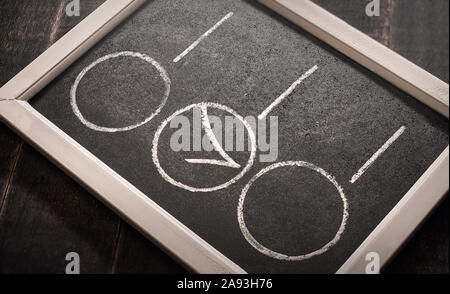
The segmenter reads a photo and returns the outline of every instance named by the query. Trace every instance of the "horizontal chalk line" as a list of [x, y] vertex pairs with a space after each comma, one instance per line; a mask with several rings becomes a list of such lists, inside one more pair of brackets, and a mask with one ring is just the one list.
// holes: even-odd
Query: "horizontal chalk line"
[[185, 161], [194, 164], [200, 164], [211, 165], [215, 165], [233, 168], [240, 168], [240, 166], [236, 167], [235, 165], [224, 160], [218, 160], [200, 159], [185, 159]]

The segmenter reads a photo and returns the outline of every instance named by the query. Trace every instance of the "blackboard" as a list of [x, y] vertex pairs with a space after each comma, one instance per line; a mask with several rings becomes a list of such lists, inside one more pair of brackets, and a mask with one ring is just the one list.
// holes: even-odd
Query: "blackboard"
[[[338, 269], [448, 145], [448, 124], [445, 118], [324, 44], [299, 28], [252, 1], [156, 1], [150, 1], [30, 101], [32, 106], [167, 211], [249, 273], [331, 273]], [[260, 151], [256, 152], [254, 162], [240, 178], [222, 189], [206, 192], [186, 187], [217, 187], [234, 178], [246, 164], [251, 152], [230, 152], [229, 156], [241, 166], [240, 170], [218, 165], [200, 165], [187, 162], [186, 158], [222, 159], [213, 152], [172, 152], [169, 143], [171, 134], [163, 123], [178, 111], [194, 104], [208, 106], [208, 113], [223, 117], [224, 111], [214, 106], [220, 103], [243, 117], [259, 115], [307, 72], [311, 73], [267, 114], [278, 117], [278, 156], [274, 162], [260, 162]], [[186, 186], [181, 188], [166, 180], [156, 168], [153, 149], [156, 135], [161, 130], [158, 141], [158, 161], [166, 174]], [[358, 171], [391, 138], [395, 138], [386, 150], [361, 176], [351, 183]], [[221, 19], [225, 21], [179, 61], [173, 60]], [[258, 244], [252, 243], [243, 231], [239, 216], [245, 220], [245, 227]], [[74, 92], [76, 96], [76, 108], [73, 102]]]

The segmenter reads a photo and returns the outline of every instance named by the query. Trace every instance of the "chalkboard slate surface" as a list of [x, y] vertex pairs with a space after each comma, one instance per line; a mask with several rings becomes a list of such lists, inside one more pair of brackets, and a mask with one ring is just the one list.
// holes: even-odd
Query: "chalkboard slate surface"
[[[446, 119], [273, 13], [252, 1], [156, 1], [149, 2], [79, 60], [31, 101], [34, 107], [64, 131], [192, 230], [248, 272], [280, 273], [335, 272], [409, 189], [448, 144], [448, 123]], [[173, 152], [169, 144], [174, 129], [162, 128], [164, 122], [176, 112], [193, 104], [211, 102], [226, 106], [241, 116], [258, 116], [307, 71], [315, 66], [316, 70], [298, 86], [267, 115], [278, 117], [278, 158], [273, 162], [261, 162], [260, 155], [268, 152], [257, 151], [254, 162], [243, 176], [225, 188], [209, 192], [196, 192], [174, 185], [161, 176], [151, 155], [156, 132], [162, 131], [158, 141], [158, 161], [166, 174], [176, 181], [189, 187], [208, 188], [220, 185], [232, 179], [242, 171], [251, 155], [249, 151], [227, 153], [241, 168], [187, 163], [188, 158], [222, 159], [214, 152]], [[398, 130], [405, 130], [382, 156], [354, 183], [349, 182], [355, 174], [380, 147]], [[253, 247], [243, 234], [238, 219], [238, 206], [241, 193], [246, 186], [248, 190], [241, 208], [246, 227], [256, 241], [271, 251], [264, 254]], [[230, 12], [234, 13], [177, 63], [172, 60]], [[277, 252], [287, 256], [303, 256], [302, 260], [278, 260], [270, 252]], [[260, 174], [264, 168], [282, 162], [296, 162]], [[224, 118], [224, 110], [208, 106], [208, 113]], [[192, 119], [195, 107], [182, 113]], [[76, 108], [71, 101], [71, 89], [76, 96]], [[307, 255], [326, 247], [320, 255]], [[344, 228], [342, 220], [347, 211], [348, 217]]]

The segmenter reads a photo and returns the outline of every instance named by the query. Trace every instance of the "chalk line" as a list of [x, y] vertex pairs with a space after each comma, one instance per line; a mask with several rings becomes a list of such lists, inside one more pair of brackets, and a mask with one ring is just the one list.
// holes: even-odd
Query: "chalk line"
[[403, 126], [377, 151], [365, 164], [364, 164], [352, 178], [350, 181], [350, 183], [354, 184], [367, 170], [391, 145], [403, 134], [407, 127]]
[[196, 47], [208, 36], [212, 33], [219, 27], [228, 19], [233, 16], [233, 12], [230, 12], [211, 28], [201, 36], [184, 51], [172, 61], [176, 63], [182, 59], [184, 57], [191, 51]]
[[[323, 254], [336, 244], [340, 240], [341, 236], [345, 230], [347, 220], [349, 216], [347, 199], [344, 193], [343, 188], [339, 185], [334, 177], [321, 168], [307, 162], [301, 161], [288, 161], [286, 162], [279, 162], [264, 168], [254, 176], [251, 179], [241, 192], [238, 204], [237, 216], [239, 225], [242, 233], [251, 246], [252, 246], [261, 253], [275, 259], [289, 261], [300, 261], [308, 259], [317, 255]], [[293, 167], [307, 168], [314, 171], [323, 176], [333, 184], [337, 191], [342, 201], [343, 207], [343, 214], [340, 226], [333, 239], [318, 249], [309, 253], [295, 256], [288, 255], [271, 250], [260, 243], [252, 236], [245, 223], [244, 216], [244, 211], [243, 213], [245, 199], [250, 188], [260, 177], [273, 170], [283, 167]]]
[[271, 111], [295, 90], [295, 88], [311, 75], [318, 69], [318, 68], [317, 64], [310, 69], [306, 72], [297, 80], [280, 96], [267, 108], [258, 116], [258, 119], [261, 120], [265, 118], [270, 111]]
[[185, 159], [188, 163], [206, 164], [219, 165], [234, 168], [240, 168], [241, 166], [232, 159], [223, 149], [212, 130], [208, 116], [207, 109], [207, 105], [203, 105], [199, 108], [201, 108], [202, 123], [206, 133], [215, 150], [223, 157], [224, 161], [215, 160], [201, 159]]

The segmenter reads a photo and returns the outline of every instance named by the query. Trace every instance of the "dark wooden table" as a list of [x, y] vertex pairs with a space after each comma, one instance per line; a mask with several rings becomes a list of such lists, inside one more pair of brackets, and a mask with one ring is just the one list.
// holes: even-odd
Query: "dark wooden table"
[[[68, 252], [74, 251], [80, 254], [82, 273], [185, 273], [185, 270], [111, 211], [5, 126], [0, 123], [0, 273], [64, 273], [66, 265], [65, 257]], [[448, 83], [449, 77], [449, 0], [382, 0], [381, 16], [369, 18], [364, 13], [365, 0], [359, 8], [348, 4], [344, 1], [333, 1], [327, 7], [353, 25], [432, 73]], [[45, 0], [34, 1], [24, 0], [1, 0], [0, 5], [0, 85], [5, 83], [83, 18], [101, 4], [104, 0], [81, 0], [81, 17], [68, 17], [65, 13], [65, 8], [69, 1]], [[449, 201], [447, 198], [387, 268], [385, 273], [449, 273]]]

